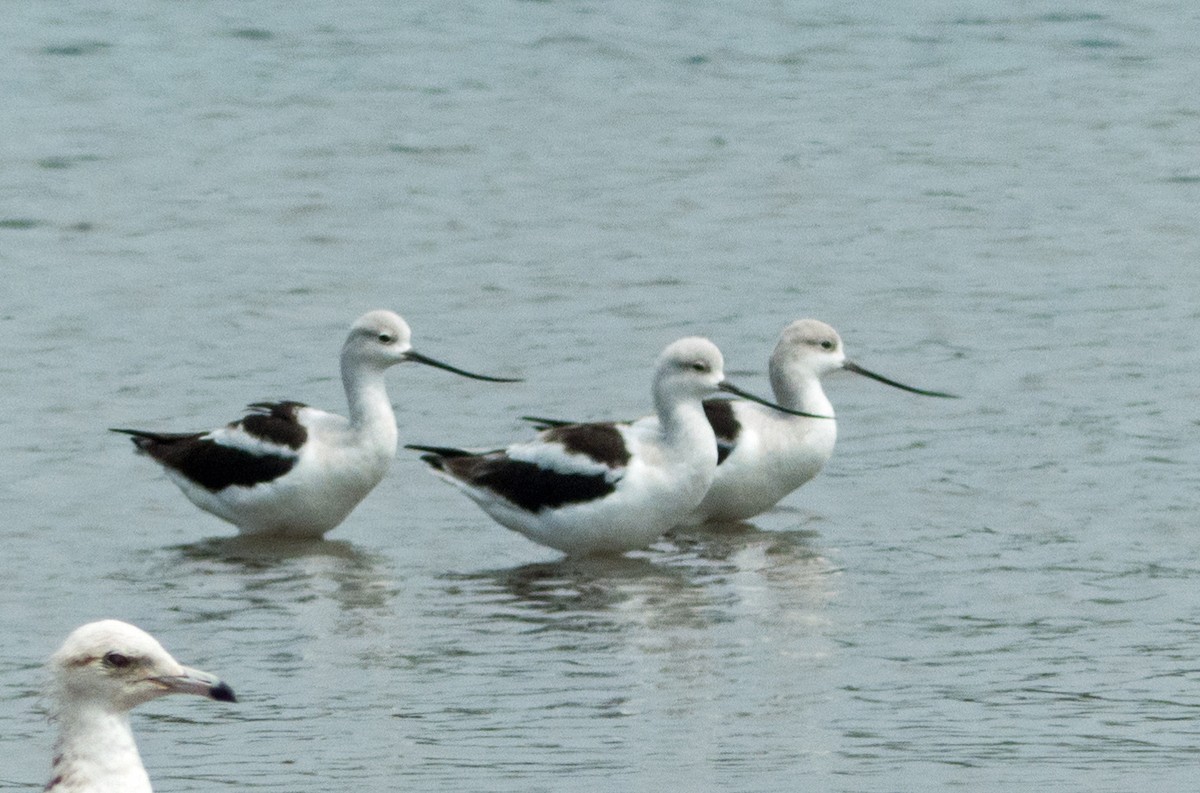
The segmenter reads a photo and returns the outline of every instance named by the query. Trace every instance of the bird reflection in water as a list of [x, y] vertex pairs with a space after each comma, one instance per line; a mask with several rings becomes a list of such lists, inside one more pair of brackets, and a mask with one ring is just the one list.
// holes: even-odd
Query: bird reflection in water
[[496, 612], [495, 617], [528, 622], [543, 629], [601, 631], [618, 631], [635, 624], [658, 627], [702, 627], [729, 620], [745, 599], [745, 589], [766, 587], [781, 590], [780, 597], [808, 609], [820, 609], [831, 591], [830, 577], [838, 571], [812, 544], [817, 534], [810, 530], [764, 531], [747, 522], [733, 525], [705, 526], [674, 530], [648, 551], [621, 556], [558, 560], [515, 567], [443, 575], [451, 599], [476, 601], [467, 607], [474, 611], [482, 601]]
[[[309, 599], [316, 593], [325, 592], [344, 609], [381, 609], [388, 606], [397, 588], [385, 570], [390, 562], [385, 556], [364, 551], [345, 540], [265, 539], [248, 536], [235, 536], [210, 539], [173, 547], [177, 562], [193, 566], [196, 572], [228, 572], [232, 581], [240, 581], [244, 591], [259, 599], [268, 589], [284, 594], [284, 601]], [[332, 591], [321, 585], [322, 581], [333, 584]]]

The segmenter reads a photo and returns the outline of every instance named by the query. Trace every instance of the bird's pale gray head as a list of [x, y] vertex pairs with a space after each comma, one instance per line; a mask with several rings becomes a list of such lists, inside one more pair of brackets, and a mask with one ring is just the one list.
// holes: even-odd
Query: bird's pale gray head
[[86, 704], [113, 712], [122, 712], [166, 694], [183, 693], [199, 695], [222, 701], [236, 701], [232, 690], [215, 676], [180, 664], [150, 635], [134, 626], [115, 620], [105, 620], [87, 624], [75, 630], [51, 658], [49, 664], [59, 708]]
[[352, 326], [343, 349], [343, 355], [348, 355], [383, 366], [388, 366], [405, 361], [405, 354], [412, 349], [410, 328], [403, 318], [393, 312], [384, 310], [376, 310], [367, 313], [358, 318]]
[[772, 367], [799, 366], [818, 375], [841, 368], [845, 355], [842, 341], [836, 330], [826, 323], [813, 319], [801, 319], [790, 323], [782, 332], [771, 357]]
[[724, 379], [722, 354], [715, 344], [702, 337], [686, 337], [669, 344], [659, 356], [657, 370], [658, 383], [672, 392], [702, 397], [713, 393]]

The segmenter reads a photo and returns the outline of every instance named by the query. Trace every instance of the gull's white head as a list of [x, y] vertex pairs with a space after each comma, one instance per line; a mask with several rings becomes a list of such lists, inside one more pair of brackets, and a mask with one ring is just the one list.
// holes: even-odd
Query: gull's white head
[[194, 694], [232, 703], [237, 700], [229, 686], [211, 674], [182, 666], [153, 637], [136, 627], [116, 620], [106, 620], [87, 624], [73, 631], [49, 662], [59, 710], [88, 706], [112, 713], [124, 712], [158, 697], [174, 693]]

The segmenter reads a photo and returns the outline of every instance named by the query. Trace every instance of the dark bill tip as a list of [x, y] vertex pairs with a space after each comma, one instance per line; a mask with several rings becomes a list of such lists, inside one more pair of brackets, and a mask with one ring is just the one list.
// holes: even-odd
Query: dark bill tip
[[224, 682], [220, 682], [210, 690], [209, 695], [210, 698], [217, 701], [236, 703], [237, 699], [234, 692], [230, 686]]
[[726, 381], [724, 381], [718, 384], [718, 389], [735, 395], [743, 398], [788, 414], [818, 419], [832, 419], [835, 417], [815, 414], [789, 409], [754, 395], [741, 389]]
[[900, 383], [866, 369], [847, 359], [842, 366], [847, 370], [902, 390], [921, 395], [943, 398], [960, 398], [956, 395], [944, 392], [920, 389]]
[[413, 351], [409, 351], [405, 356], [407, 360], [416, 362], [438, 368], [466, 377], [483, 381], [494, 382], [523, 382], [520, 379], [495, 377], [477, 374], [460, 369]]

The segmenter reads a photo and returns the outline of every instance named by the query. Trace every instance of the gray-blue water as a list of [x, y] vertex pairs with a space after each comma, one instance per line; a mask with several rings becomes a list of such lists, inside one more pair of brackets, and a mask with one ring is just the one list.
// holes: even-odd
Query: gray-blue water
[[[243, 700], [235, 706], [176, 697], [142, 707], [133, 722], [158, 791], [630, 791], [1193, 790], [1200, 760], [1200, 536], [1197, 532], [1200, 329], [1200, 14], [1190, 2], [666, 2], [83, 3], [13, 4], [0, 19], [0, 384], [0, 533], [0, 787], [35, 789], [48, 778], [52, 732], [39, 695], [43, 661], [77, 624], [114, 616], [147, 628], [184, 662], [222, 674]], [[377, 306], [406, 316], [419, 350], [464, 367], [526, 377], [515, 387], [465, 381], [418, 366], [389, 374], [403, 442], [491, 445], [526, 436], [520, 413], [611, 419], [647, 413], [652, 359], [670, 339], [696, 333], [716, 340], [739, 384], [765, 393], [766, 357], [785, 323], [809, 315], [834, 324], [859, 362], [911, 384], [963, 393], [960, 402], [920, 399], [845, 373], [827, 382], [841, 421], [839, 446], [826, 472], [741, 533], [681, 535], [621, 562], [571, 564], [496, 525], [403, 453], [384, 482], [324, 544], [276, 554], [230, 548], [231, 528], [197, 510], [108, 426], [201, 430], [230, 419], [250, 400], [285, 397], [344, 411], [335, 359], [349, 322]]]

